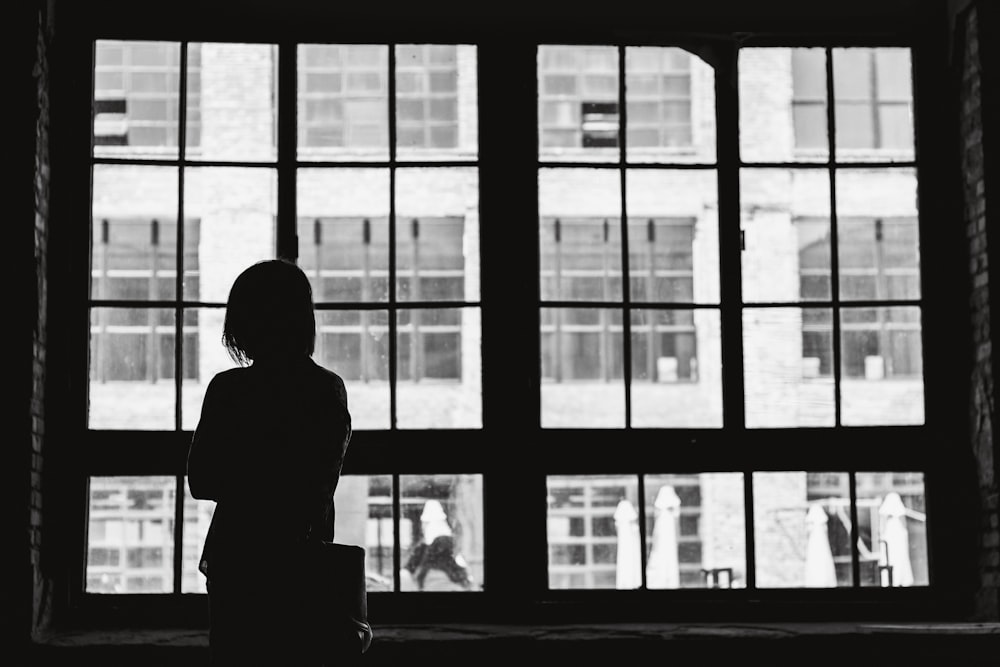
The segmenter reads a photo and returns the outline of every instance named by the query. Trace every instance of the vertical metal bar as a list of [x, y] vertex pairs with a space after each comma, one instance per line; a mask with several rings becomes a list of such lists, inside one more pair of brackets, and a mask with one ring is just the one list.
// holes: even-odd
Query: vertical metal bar
[[397, 337], [398, 333], [397, 318], [396, 285], [396, 127], [395, 119], [396, 111], [395, 43], [388, 44], [388, 126], [389, 160], [389, 218], [388, 241], [389, 249], [388, 302], [390, 425], [391, 430], [397, 429]]
[[849, 498], [850, 520], [851, 524], [850, 529], [851, 558], [852, 578], [852, 587], [856, 588], [860, 586], [860, 561], [859, 552], [860, 548], [859, 541], [857, 502], [856, 472], [852, 471], [849, 474]]
[[[420, 309], [412, 309], [410, 316], [411, 333], [410, 338], [410, 380], [417, 383], [423, 375], [423, 361], [421, 352], [422, 344], [420, 333], [421, 313]], [[419, 240], [419, 221], [415, 218], [411, 220], [410, 279], [410, 298], [415, 301], [421, 301], [421, 292], [419, 284], [420, 279], [418, 265], [420, 260], [418, 248]]]
[[401, 587], [401, 566], [402, 562], [401, 549], [401, 541], [400, 526], [401, 522], [400, 477], [399, 473], [392, 473], [391, 478], [391, 484], [393, 540], [394, 547], [392, 552], [393, 568], [393, 591], [400, 591]]
[[298, 44], [293, 41], [283, 41], [278, 45], [277, 116], [277, 181], [278, 197], [276, 229], [276, 256], [293, 262], [298, 260], [297, 215], [297, 88], [298, 83], [297, 68]]
[[[553, 366], [554, 380], [561, 383], [564, 378], [563, 367], [562, 316], [565, 309], [548, 309], [553, 316], [553, 354], [554, 362]], [[554, 220], [554, 281], [556, 298], [561, 299], [565, 298], [562, 291], [562, 221], [557, 216]]]
[[[314, 301], [323, 300], [324, 296], [324, 286], [322, 273], [324, 265], [322, 222], [318, 217], [313, 220], [313, 236], [314, 276], [316, 287], [314, 295]], [[315, 348], [315, 357], [322, 363], [325, 357], [325, 348], [322, 330], [324, 313], [320, 313], [319, 317]]]
[[[155, 384], [159, 378], [159, 363], [160, 359], [159, 338], [157, 333], [158, 315], [158, 308], [148, 308], [146, 313], [149, 330], [147, 338], [146, 363], [147, 363], [146, 376], [151, 383]], [[158, 300], [159, 223], [156, 218], [151, 220], [150, 231], [150, 274], [148, 294], [149, 301], [155, 304]], [[176, 340], [174, 357], [176, 358]]]
[[[372, 298], [370, 280], [371, 282], [371, 220], [365, 217], [362, 221], [362, 268], [361, 297], [363, 302], [367, 302]], [[366, 383], [370, 380], [369, 368], [371, 352], [369, 328], [370, 327], [371, 313], [367, 310], [360, 311], [361, 337], [359, 348], [359, 360], [361, 380]]]
[[840, 300], [839, 289], [839, 255], [836, 176], [836, 122], [834, 88], [834, 68], [831, 47], [826, 47], [827, 116], [829, 151], [828, 170], [830, 197], [830, 254], [832, 317], [832, 368], [835, 392], [834, 394], [835, 426], [841, 426], [841, 409], [842, 405], [841, 390], [842, 371], [841, 366], [841, 321], [839, 304]]
[[620, 222], [620, 245], [622, 260], [622, 298], [623, 302], [622, 313], [622, 367], [625, 398], [625, 429], [631, 428], [631, 334], [630, 285], [627, 198], [627, 149], [626, 60], [626, 45], [618, 45], [618, 79], [619, 121], [618, 135], [619, 155], [619, 172], [621, 203]]
[[[647, 344], [646, 366], [647, 370], [647, 381], [656, 382], [660, 380], [656, 373], [656, 360], [658, 356], [657, 341], [657, 325], [659, 311], [646, 311], [644, 313], [648, 319]], [[655, 221], [651, 217], [647, 222], [647, 258], [649, 265], [647, 276], [647, 289], [646, 298], [650, 300], [659, 300], [656, 295], [656, 270], [655, 266], [656, 256], [655, 244], [656, 240]]]
[[[107, 308], [99, 308], [97, 317], [99, 337], [96, 346], [94, 363], [97, 368], [99, 381], [103, 384], [107, 379]], [[101, 222], [100, 253], [99, 259], [100, 273], [100, 286], [98, 292], [100, 299], [107, 299], [109, 291], [108, 286], [109, 245], [110, 227], [109, 220], [105, 218]]]
[[645, 476], [641, 473], [638, 474], [638, 497], [637, 504], [639, 536], [640, 540], [640, 585], [641, 589], [646, 589], [648, 585], [647, 580], [647, 554], [648, 550], [646, 547], [648, 536], [646, 526]]

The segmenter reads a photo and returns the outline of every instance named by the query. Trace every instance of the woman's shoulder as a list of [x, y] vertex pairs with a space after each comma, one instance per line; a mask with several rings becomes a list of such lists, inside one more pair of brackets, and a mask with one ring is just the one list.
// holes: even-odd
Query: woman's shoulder
[[311, 360], [310, 369], [312, 380], [322, 390], [329, 391], [345, 402], [347, 397], [345, 384], [341, 376], [332, 370], [312, 360]]

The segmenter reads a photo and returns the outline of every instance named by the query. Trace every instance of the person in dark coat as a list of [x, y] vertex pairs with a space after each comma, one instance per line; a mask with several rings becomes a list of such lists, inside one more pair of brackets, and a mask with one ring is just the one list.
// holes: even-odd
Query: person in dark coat
[[352, 432], [344, 381], [334, 372], [313, 362], [316, 322], [309, 278], [295, 265], [283, 260], [268, 260], [251, 265], [235, 280], [228, 299], [222, 342], [239, 367], [217, 373], [206, 388], [201, 415], [188, 452], [187, 475], [191, 495], [217, 502], [199, 568], [208, 580], [211, 663], [218, 665], [322, 665], [319, 648], [323, 639], [314, 622], [309, 582], [301, 578], [307, 539], [333, 540], [333, 499]]

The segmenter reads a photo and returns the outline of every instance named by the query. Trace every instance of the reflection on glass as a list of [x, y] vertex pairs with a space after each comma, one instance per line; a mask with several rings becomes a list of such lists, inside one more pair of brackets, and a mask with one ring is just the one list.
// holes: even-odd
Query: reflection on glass
[[717, 189], [717, 177], [714, 171], [632, 169], [627, 174], [628, 245], [631, 301], [718, 303], [719, 295]]
[[538, 48], [539, 157], [543, 160], [556, 161], [617, 161], [619, 156], [619, 100], [618, 49], [612, 46], [582, 46], [542, 45]]
[[854, 160], [912, 160], [914, 156], [912, 106], [912, 76], [909, 48], [838, 48], [832, 50], [833, 66], [837, 161]]
[[198, 266], [212, 267], [211, 271], [202, 271], [197, 282], [185, 281], [185, 300], [199, 299], [208, 302], [225, 303], [235, 278], [245, 269], [255, 262], [276, 257], [275, 226], [277, 206], [277, 182], [275, 170], [258, 168], [203, 167], [185, 169], [185, 215], [199, 220]]
[[717, 310], [662, 310], [642, 309], [631, 312], [631, 393], [632, 427], [722, 427], [720, 316]]
[[[176, 158], [178, 154], [178, 125], [180, 101], [180, 43], [169, 42], [98, 40], [95, 46], [94, 97], [94, 155], [98, 157], [151, 157]], [[197, 45], [191, 45], [188, 56], [192, 72], [197, 73], [199, 58]], [[196, 76], [189, 83], [189, 96], [199, 97], [199, 82]], [[193, 118], [196, 142], [198, 121]]]
[[740, 141], [741, 159], [745, 162], [808, 162], [825, 161], [830, 153], [827, 123], [826, 49], [816, 48], [743, 48], [739, 50]]
[[184, 323], [183, 366], [186, 371], [182, 385], [182, 430], [195, 430], [200, 417], [204, 393], [209, 383], [217, 373], [235, 367], [236, 363], [229, 355], [222, 343], [222, 334], [225, 315], [225, 308], [184, 309]]
[[216, 508], [216, 502], [207, 500], [196, 499], [192, 496], [185, 479], [184, 488], [184, 513], [182, 570], [181, 593], [207, 593], [205, 576], [198, 569], [209, 527]]
[[188, 77], [186, 150], [189, 157], [213, 160], [254, 161], [276, 159], [276, 116], [278, 53], [276, 44], [191, 43], [188, 48]]
[[396, 188], [396, 259], [397, 275], [396, 298], [401, 301], [477, 301], [479, 297], [479, 245], [478, 172], [470, 168], [397, 169]]
[[919, 472], [858, 472], [856, 476], [858, 515], [860, 582], [862, 586], [903, 587], [928, 585], [927, 523], [924, 475]]
[[[365, 476], [361, 475], [345, 475], [340, 478], [334, 497], [335, 515], [334, 537], [336, 542], [361, 546], [366, 549], [365, 559], [367, 592], [393, 591], [393, 556], [394, 552], [393, 527], [392, 478], [388, 475]], [[400, 530], [401, 549], [409, 549], [411, 536], [408, 531]]]
[[300, 160], [383, 160], [388, 158], [388, 47], [383, 45], [303, 44], [298, 46], [298, 155]]
[[743, 346], [746, 426], [751, 427], [780, 427], [833, 426], [835, 419], [833, 365], [832, 314], [830, 309], [808, 308], [746, 308], [743, 315]]
[[474, 159], [477, 153], [478, 128], [477, 71], [477, 49], [472, 45], [418, 44], [396, 45], [396, 129], [397, 155], [403, 159]]
[[169, 593], [173, 591], [173, 563], [176, 478], [169, 476], [157, 477], [90, 477], [87, 541], [86, 592], [108, 594]]
[[746, 582], [744, 504], [743, 477], [741, 473], [702, 473], [679, 475], [646, 475], [644, 479], [646, 532], [647, 546], [646, 582], [649, 589], [705, 588], [745, 588]]
[[[173, 429], [175, 424], [175, 311], [167, 308], [92, 308], [90, 314], [89, 429], [159, 430]], [[191, 369], [183, 368], [186, 375]]]
[[829, 173], [824, 170], [800, 169], [742, 169], [741, 173], [742, 289], [744, 300], [750, 302], [786, 302], [824, 300], [832, 298], [830, 284], [830, 198]]
[[753, 472], [753, 478], [756, 585], [760, 588], [826, 588], [851, 586], [853, 582], [850, 539], [850, 506], [849, 479], [847, 473]]
[[316, 303], [347, 301], [367, 302], [388, 300], [389, 232], [389, 172], [385, 169], [300, 169], [297, 173], [297, 198], [299, 253], [298, 263], [310, 278]]
[[397, 426], [401, 428], [482, 428], [482, 374], [480, 309], [476, 307], [463, 308], [405, 309], [397, 310]]
[[547, 483], [548, 588], [553, 589], [636, 589], [641, 587], [641, 562], [638, 505], [638, 482], [635, 476], [582, 475], [578, 476], [548, 476]]
[[452, 475], [400, 475], [400, 533], [403, 551], [401, 561], [400, 582], [402, 591], [430, 592], [483, 590], [485, 584], [484, 575], [483, 477], [477, 474]]
[[[172, 300], [176, 294], [177, 244], [177, 168], [124, 165], [94, 165], [93, 170], [93, 210], [91, 272], [91, 298], [106, 300]], [[185, 227], [185, 277], [197, 275], [198, 221], [188, 217]]]
[[541, 308], [541, 338], [542, 410], [541, 415], [542, 427], [567, 428], [623, 427], [625, 423], [624, 387], [623, 377], [622, 312], [617, 309], [593, 308]]
[[887, 307], [883, 308], [845, 308], [841, 310], [841, 383], [842, 423], [848, 425], [922, 424], [924, 419], [921, 312], [919, 307]]
[[316, 362], [340, 375], [345, 382], [354, 429], [389, 429], [389, 335], [387, 310], [321, 310], [316, 313], [317, 319], [316, 349], [313, 357]]
[[629, 162], [669, 161], [678, 162], [714, 162], [716, 158], [715, 135], [715, 84], [713, 67], [678, 47], [627, 47], [626, 54], [627, 154]]

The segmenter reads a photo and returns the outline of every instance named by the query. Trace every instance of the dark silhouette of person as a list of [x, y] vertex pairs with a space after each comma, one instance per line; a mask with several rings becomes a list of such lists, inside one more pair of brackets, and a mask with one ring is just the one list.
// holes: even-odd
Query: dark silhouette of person
[[405, 567], [409, 571], [418, 590], [425, 591], [443, 591], [466, 590], [471, 588], [472, 582], [465, 564], [456, 553], [454, 538], [451, 534], [436, 536], [429, 544], [422, 542], [415, 546]]
[[208, 385], [199, 422], [188, 450], [187, 475], [192, 496], [217, 502], [199, 567], [207, 579], [210, 620], [209, 641], [213, 665], [320, 665], [330, 640], [317, 625], [310, 585], [302, 565], [308, 539], [333, 540], [333, 499], [352, 432], [345, 387], [340, 376], [314, 362], [315, 318], [311, 287], [306, 275], [293, 262], [270, 260], [253, 264], [237, 277], [228, 296], [222, 343], [239, 366], [216, 374]]

